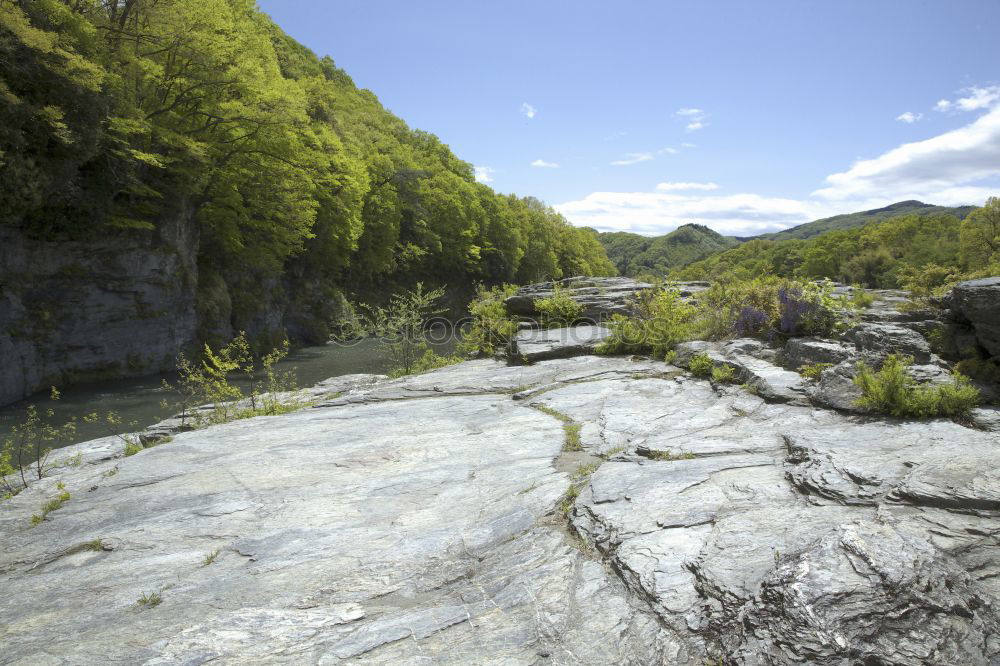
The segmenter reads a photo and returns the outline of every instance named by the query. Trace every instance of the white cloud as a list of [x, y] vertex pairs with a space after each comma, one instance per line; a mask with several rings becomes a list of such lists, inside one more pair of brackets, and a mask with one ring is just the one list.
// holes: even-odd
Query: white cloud
[[915, 113], [907, 111], [903, 113], [896, 117], [896, 120], [902, 122], [909, 124], [912, 124], [919, 120], [924, 116], [920, 113]]
[[613, 161], [609, 164], [617, 166], [626, 166], [654, 159], [654, 155], [651, 153], [645, 152], [647, 153], [629, 153], [622, 159]]
[[696, 190], [709, 191], [718, 189], [719, 187], [716, 183], [712, 182], [703, 183], [691, 182], [665, 182], [657, 184], [656, 189], [659, 191], [677, 191]]
[[967, 125], [925, 140], [901, 145], [873, 159], [858, 161], [846, 171], [826, 177], [827, 186], [816, 191], [814, 195], [827, 200], [841, 200], [881, 198], [901, 199], [912, 198], [942, 202], [941, 196], [959, 186], [967, 186], [982, 180], [1000, 176], [1000, 106]]
[[684, 117], [702, 117], [704, 113], [702, 109], [696, 108], [680, 108], [676, 113], [677, 116]]
[[[944, 205], [982, 204], [988, 197], [1000, 194], [1000, 108], [999, 104], [963, 127], [920, 141], [903, 144], [872, 159], [860, 160], [844, 171], [827, 176], [825, 186], [803, 199], [764, 196], [754, 193], [715, 195], [710, 188], [714, 183], [661, 183], [654, 192], [595, 192], [579, 200], [560, 204], [554, 207], [576, 225], [593, 227], [603, 231], [624, 230], [647, 234], [663, 234], [685, 223], [701, 223], [723, 234], [747, 236], [778, 230], [832, 215], [876, 208], [909, 199]], [[981, 99], [970, 93], [967, 99]]]
[[675, 112], [675, 116], [687, 120], [686, 131], [691, 132], [699, 130], [707, 126], [705, 119], [705, 112], [699, 108], [681, 108]]
[[537, 113], [537, 108], [526, 102], [521, 105], [520, 113], [530, 119], [534, 118]]
[[988, 108], [994, 105], [1000, 98], [1000, 87], [996, 86], [991, 86], [985, 88], [973, 87], [965, 89], [967, 96], [956, 101], [957, 106], [964, 111], [971, 111]]
[[654, 192], [595, 192], [580, 200], [557, 205], [556, 209], [576, 225], [593, 227], [601, 231], [628, 231], [647, 234], [662, 234], [686, 223], [701, 223], [723, 234], [746, 236], [778, 230], [816, 219], [818, 209], [805, 202], [791, 199], [764, 197], [754, 194], [738, 194], [722, 196], [688, 195]]
[[689, 148], [687, 149], [695, 148], [697, 144], [686, 142], [685, 142], [680, 145], [684, 148]]
[[657, 154], [661, 155], [666, 154], [676, 154], [679, 152], [678, 149], [671, 147], [666, 147], [657, 151]]
[[991, 108], [1000, 102], [1000, 86], [989, 86], [983, 87], [973, 86], [958, 91], [965, 95], [953, 101], [946, 99], [939, 100], [934, 107], [936, 111], [945, 112], [953, 110], [964, 111], [973, 111]]
[[541, 159], [537, 159], [531, 163], [531, 167], [542, 168], [559, 168], [560, 165], [558, 163], [548, 162]]
[[493, 182], [492, 174], [496, 172], [493, 168], [486, 166], [474, 166], [474, 173], [476, 182], [486, 183]]

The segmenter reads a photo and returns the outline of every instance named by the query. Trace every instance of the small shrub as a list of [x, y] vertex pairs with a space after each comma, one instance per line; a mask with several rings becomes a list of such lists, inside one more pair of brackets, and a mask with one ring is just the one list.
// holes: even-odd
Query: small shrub
[[692, 374], [697, 377], [708, 377], [712, 375], [714, 364], [711, 358], [705, 352], [700, 352], [692, 357], [689, 363], [689, 369]]
[[626, 451], [626, 446], [616, 446], [600, 454], [603, 459], [608, 459], [618, 454]]
[[395, 376], [412, 374], [415, 365], [426, 350], [424, 331], [429, 319], [445, 311], [438, 304], [444, 294], [443, 287], [424, 292], [423, 283], [417, 282], [413, 290], [408, 290], [392, 295], [386, 307], [365, 305], [358, 306], [359, 316], [358, 321], [363, 333], [376, 338], [387, 355]]
[[833, 366], [835, 364], [829, 363], [812, 363], [800, 367], [799, 372], [803, 377], [813, 381], [819, 381], [824, 370]]
[[927, 418], [937, 416], [961, 417], [965, 415], [978, 404], [980, 398], [978, 390], [973, 387], [967, 377], [956, 373], [951, 384], [937, 385], [919, 385], [905, 370], [912, 362], [911, 358], [893, 354], [888, 356], [880, 369], [876, 371], [863, 362], [858, 363], [858, 372], [853, 381], [863, 392], [856, 404], [864, 408], [898, 417]]
[[506, 310], [505, 301], [516, 293], [518, 287], [507, 284], [490, 288], [479, 285], [476, 296], [468, 306], [471, 322], [465, 329], [457, 350], [459, 354], [481, 357], [507, 353], [511, 346], [511, 342], [518, 329], [518, 323]]
[[[37, 480], [43, 478], [50, 468], [48, 460], [53, 448], [70, 443], [76, 436], [76, 420], [72, 419], [59, 426], [54, 424], [55, 413], [51, 408], [40, 412], [34, 405], [27, 405], [23, 422], [15, 424], [10, 430], [9, 435], [0, 442], [0, 495], [7, 498], [12, 497], [28, 486], [32, 477]], [[50, 395], [52, 400], [59, 400], [60, 392], [52, 386]]]
[[534, 305], [541, 316], [541, 323], [548, 327], [555, 327], [570, 326], [579, 319], [583, 311], [583, 306], [572, 299], [565, 292], [565, 288], [558, 283], [554, 283], [552, 296], [534, 301]]
[[734, 379], [735, 372], [733, 367], [728, 365], [720, 365], [712, 368], [711, 376], [714, 381], [720, 383], [731, 383]]
[[850, 296], [850, 303], [855, 309], [862, 310], [871, 306], [876, 301], [875, 296], [860, 286], [852, 289]]
[[134, 441], [130, 441], [125, 444], [123, 452], [125, 457], [129, 457], [138, 453], [145, 449], [141, 443], [141, 442]]
[[150, 593], [143, 592], [137, 601], [137, 605], [152, 608], [162, 603], [162, 597], [160, 592], [148, 592]]
[[210, 553], [205, 556], [202, 562], [202, 566], [208, 566], [214, 563], [221, 552], [218, 548]]
[[648, 353], [665, 357], [677, 343], [691, 339], [697, 308], [683, 300], [678, 289], [662, 289], [658, 290], [648, 290], [637, 295], [637, 301], [633, 304], [634, 316], [614, 315], [608, 323], [611, 335], [597, 347], [598, 353], [610, 354], [617, 353]]

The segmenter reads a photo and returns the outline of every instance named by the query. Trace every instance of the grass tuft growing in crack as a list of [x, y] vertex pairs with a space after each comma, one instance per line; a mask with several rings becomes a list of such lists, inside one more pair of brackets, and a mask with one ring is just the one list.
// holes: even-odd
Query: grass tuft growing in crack
[[583, 451], [580, 434], [583, 425], [574, 421], [568, 416], [559, 411], [545, 405], [531, 405], [536, 409], [557, 419], [563, 423], [564, 439], [563, 451], [572, 452]]
[[214, 563], [221, 552], [220, 549], [216, 549], [204, 557], [202, 562], [202, 566], [208, 566]]
[[149, 592], [150, 593], [143, 592], [135, 604], [142, 607], [151, 608], [158, 606], [162, 601], [162, 597], [159, 591]]
[[60, 481], [56, 487], [61, 491], [57, 497], [43, 504], [40, 514], [31, 515], [31, 525], [35, 526], [43, 522], [46, 518], [48, 514], [62, 507], [65, 503], [69, 501], [71, 497], [69, 492], [65, 490], [65, 485]]
[[694, 453], [686, 452], [675, 453], [669, 450], [648, 450], [644, 455], [651, 460], [664, 461], [689, 460], [694, 459], [697, 457]]

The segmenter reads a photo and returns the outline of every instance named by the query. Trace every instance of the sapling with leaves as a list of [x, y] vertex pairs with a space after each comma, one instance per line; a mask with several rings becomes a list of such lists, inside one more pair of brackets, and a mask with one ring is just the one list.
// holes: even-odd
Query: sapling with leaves
[[423, 333], [429, 319], [445, 311], [436, 305], [445, 293], [443, 288], [424, 291], [423, 284], [418, 282], [413, 290], [403, 291], [392, 296], [386, 306], [360, 306], [360, 326], [366, 334], [376, 337], [387, 353], [394, 368], [394, 375], [410, 375], [428, 353], [433, 353], [427, 346]]
[[[49, 469], [48, 458], [53, 448], [70, 443], [76, 432], [76, 422], [74, 418], [61, 425], [54, 425], [55, 413], [51, 407], [40, 412], [35, 405], [28, 405], [25, 410], [25, 418], [21, 423], [14, 425], [9, 434], [0, 444], [0, 492], [6, 496], [13, 496], [28, 486], [32, 478], [41, 479]], [[50, 396], [52, 400], [59, 400], [60, 392], [52, 386]]]

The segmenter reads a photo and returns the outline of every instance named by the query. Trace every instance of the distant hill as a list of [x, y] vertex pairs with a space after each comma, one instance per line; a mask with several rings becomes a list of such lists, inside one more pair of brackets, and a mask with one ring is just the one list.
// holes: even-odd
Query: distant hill
[[663, 236], [648, 237], [628, 232], [611, 232], [599, 234], [599, 240], [604, 247], [610, 260], [614, 263], [622, 275], [634, 276], [644, 273], [664, 275], [673, 269], [682, 267], [713, 254], [738, 245], [740, 240], [721, 235], [705, 226], [696, 224], [686, 224]]
[[892, 217], [911, 214], [925, 215], [950, 214], [962, 220], [977, 207], [973, 206], [949, 207], [927, 204], [913, 199], [892, 204], [882, 208], [834, 216], [807, 223], [778, 232], [757, 236], [753, 238], [775, 240], [808, 239], [830, 231], [851, 229]]

